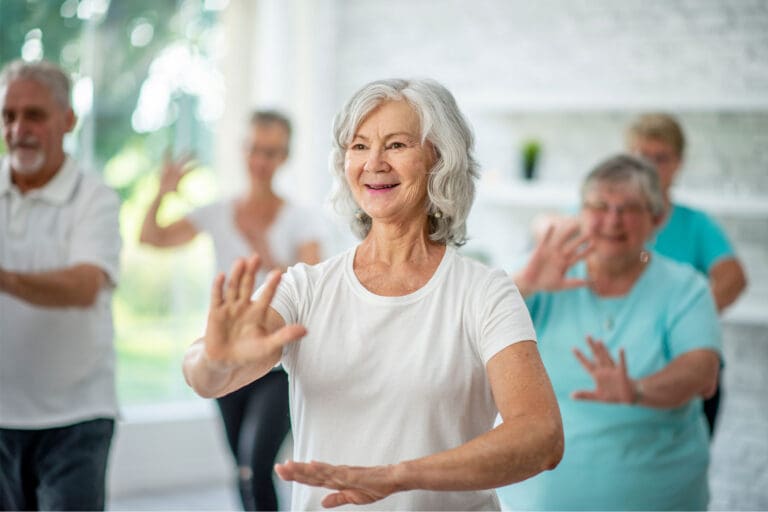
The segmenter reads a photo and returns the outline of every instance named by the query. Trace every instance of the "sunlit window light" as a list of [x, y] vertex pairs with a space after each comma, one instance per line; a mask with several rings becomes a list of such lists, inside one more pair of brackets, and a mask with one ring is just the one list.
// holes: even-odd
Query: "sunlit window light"
[[154, 36], [154, 28], [145, 18], [138, 18], [135, 22], [130, 34], [130, 40], [133, 47], [143, 47], [149, 44], [152, 40]]
[[77, 8], [77, 16], [79, 19], [86, 20], [92, 19], [97, 20], [105, 15], [109, 7], [110, 0], [81, 0]]
[[229, 5], [229, 0], [205, 0], [204, 5], [204, 9], [208, 11], [220, 11], [225, 9]]
[[43, 44], [41, 39], [36, 38], [32, 38], [27, 40], [23, 45], [21, 51], [21, 56], [23, 60], [29, 62], [40, 61], [43, 56]]
[[220, 117], [223, 112], [224, 80], [218, 70], [204, 58], [193, 54], [185, 44], [174, 44], [162, 51], [154, 60], [150, 66], [149, 75], [142, 85], [136, 108], [132, 116], [132, 128], [139, 133], [154, 131], [168, 124], [173, 120], [171, 100], [175, 92], [180, 91], [199, 98], [196, 115], [203, 121], [211, 121]]
[[60, 8], [60, 15], [64, 18], [71, 18], [77, 15], [78, 5], [78, 0], [67, 0], [63, 2]]
[[93, 103], [93, 82], [91, 77], [80, 77], [75, 83], [73, 89], [73, 108], [78, 117], [83, 117], [91, 112]]

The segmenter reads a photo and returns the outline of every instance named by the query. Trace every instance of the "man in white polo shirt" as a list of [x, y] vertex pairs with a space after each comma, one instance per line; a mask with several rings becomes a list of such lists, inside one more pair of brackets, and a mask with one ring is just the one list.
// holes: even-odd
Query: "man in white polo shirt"
[[113, 333], [110, 302], [117, 280], [120, 244], [118, 221], [119, 197], [95, 175], [86, 173], [63, 151], [63, 137], [74, 128], [76, 119], [70, 104], [70, 80], [55, 64], [14, 61], [0, 71], [0, 100], [3, 134], [8, 153], [0, 161], [0, 510], [103, 510], [105, 501], [105, 471], [117, 408], [115, 392]]

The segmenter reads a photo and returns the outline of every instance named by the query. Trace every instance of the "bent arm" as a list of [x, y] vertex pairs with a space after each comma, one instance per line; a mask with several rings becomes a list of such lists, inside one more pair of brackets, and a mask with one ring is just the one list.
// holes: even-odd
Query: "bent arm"
[[662, 409], [680, 407], [696, 397], [708, 398], [714, 394], [717, 384], [720, 365], [719, 355], [714, 350], [706, 349], [697, 349], [685, 353], [675, 358], [664, 368], [658, 372], [634, 381], [636, 387], [640, 392], [636, 394], [638, 405]]
[[561, 418], [555, 396], [534, 341], [527, 341], [511, 345], [496, 355], [488, 362], [487, 369], [494, 397], [503, 422], [492, 430], [456, 448], [396, 465], [395, 471], [399, 476], [403, 489], [452, 490], [473, 490], [494, 488], [523, 480], [541, 472], [556, 467], [563, 455], [564, 442]]
[[709, 271], [709, 278], [710, 286], [718, 311], [721, 312], [733, 303], [742, 294], [746, 287], [747, 281], [743, 268], [738, 260], [734, 258], [729, 258], [718, 262], [711, 267]]
[[103, 270], [94, 264], [79, 264], [71, 267], [53, 271], [30, 273], [11, 272], [0, 268], [0, 292], [6, 293], [31, 304], [44, 307], [91, 307], [95, 302], [99, 291], [107, 279]]
[[494, 356], [487, 364], [487, 371], [495, 400], [504, 422], [492, 430], [456, 448], [396, 464], [370, 467], [338, 466], [313, 461], [308, 463], [291, 462], [276, 465], [275, 469], [282, 479], [336, 490], [322, 500], [323, 507], [333, 507], [350, 503], [363, 504], [375, 502], [397, 492], [418, 489], [441, 491], [456, 491], [489, 489], [526, 479], [544, 470], [555, 468], [562, 457], [564, 446], [562, 424], [557, 403], [534, 341], [525, 341], [510, 346]]
[[140, 237], [140, 242], [157, 247], [173, 247], [182, 245], [190, 241], [197, 235], [198, 231], [196, 227], [186, 218], [181, 219], [167, 226], [160, 226], [157, 221], [157, 216], [164, 194], [158, 193], [150, 205], [143, 222]]

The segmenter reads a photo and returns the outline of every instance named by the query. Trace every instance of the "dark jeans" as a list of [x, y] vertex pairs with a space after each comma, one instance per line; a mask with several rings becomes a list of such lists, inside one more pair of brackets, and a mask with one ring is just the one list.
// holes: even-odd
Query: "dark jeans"
[[0, 510], [105, 510], [105, 479], [108, 453], [114, 429], [114, 419], [97, 419], [63, 427], [34, 430], [8, 429], [0, 428]]
[[270, 372], [265, 376], [238, 390], [217, 400], [223, 419], [229, 445], [238, 465], [238, 483], [244, 510], [277, 510], [278, 505], [276, 493], [272, 479], [273, 467], [277, 453], [290, 428], [287, 374], [282, 370]]

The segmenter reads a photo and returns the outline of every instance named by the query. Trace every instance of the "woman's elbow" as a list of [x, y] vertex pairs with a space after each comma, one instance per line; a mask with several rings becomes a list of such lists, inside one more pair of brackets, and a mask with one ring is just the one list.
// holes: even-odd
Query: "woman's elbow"
[[556, 421], [552, 420], [549, 426], [546, 430], [546, 439], [545, 443], [546, 449], [544, 450], [545, 456], [542, 461], [543, 465], [542, 470], [552, 470], [556, 468], [562, 459], [564, 454], [565, 444], [562, 422], [558, 416]]

